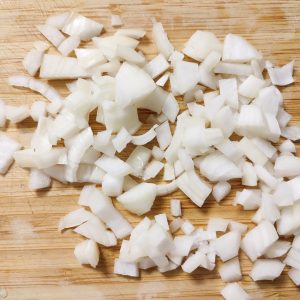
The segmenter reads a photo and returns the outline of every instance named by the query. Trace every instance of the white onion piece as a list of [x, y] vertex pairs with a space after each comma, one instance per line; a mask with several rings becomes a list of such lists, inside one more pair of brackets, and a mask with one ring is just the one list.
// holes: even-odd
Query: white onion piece
[[286, 254], [287, 252], [291, 247], [291, 243], [287, 241], [279, 240], [269, 247], [264, 255], [265, 257], [269, 258], [273, 258], [280, 257]]
[[222, 58], [223, 61], [234, 62], [248, 62], [252, 60], [253, 59], [260, 59], [262, 58], [262, 54], [256, 50], [253, 46], [240, 36], [231, 33], [226, 35], [224, 42], [224, 44]]
[[221, 294], [224, 298], [226, 300], [250, 300], [251, 298], [239, 285], [238, 283], [229, 283], [221, 290]]
[[264, 165], [268, 160], [268, 159], [262, 151], [260, 151], [258, 147], [252, 142], [248, 138], [244, 137], [239, 141], [238, 145], [245, 155], [254, 163], [258, 165]]
[[120, 214], [118, 210], [116, 210], [112, 203], [111, 199], [107, 196], [100, 190], [94, 188], [92, 196], [88, 204], [92, 212], [97, 216], [112, 230], [116, 237], [120, 239], [126, 237], [132, 231], [132, 227], [128, 221]]
[[218, 39], [213, 33], [205, 31], [200, 31], [198, 30], [193, 34], [185, 45], [185, 48], [183, 49], [183, 53], [188, 56], [196, 60], [200, 61], [204, 60], [212, 51], [222, 52], [222, 45], [220, 41]]
[[180, 227], [184, 234], [189, 235], [193, 233], [195, 229], [195, 228], [192, 223], [188, 220], [184, 220], [181, 225], [181, 227]]
[[23, 105], [16, 107], [8, 105], [6, 105], [5, 110], [6, 118], [10, 121], [15, 124], [21, 122], [30, 116], [30, 110], [28, 106], [27, 105]]
[[145, 65], [144, 70], [145, 68], [146, 72], [150, 74], [150, 75], [153, 79], [157, 77], [163, 73], [169, 68], [169, 64], [166, 59], [162, 54], [159, 54], [153, 58], [149, 63]]
[[288, 254], [284, 260], [283, 263], [287, 264], [287, 265], [297, 269], [299, 270], [300, 268], [300, 262], [299, 258], [300, 252], [299, 250], [295, 249], [292, 247], [288, 253]]
[[131, 167], [133, 171], [132, 170], [132, 175], [136, 176], [137, 177], [142, 177], [143, 173], [143, 171], [149, 160], [151, 156], [151, 150], [143, 146], [137, 146], [129, 156], [127, 160], [126, 161]]
[[240, 249], [241, 236], [240, 232], [232, 231], [223, 235], [217, 239], [214, 243], [214, 248], [216, 252], [216, 254], [220, 257], [223, 262], [228, 260], [238, 255], [239, 247]]
[[24, 67], [31, 76], [37, 75], [36, 74], [40, 67], [42, 62], [42, 60], [44, 53], [43, 51], [40, 51], [34, 48], [27, 53], [23, 60], [23, 65]]
[[252, 210], [256, 209], [260, 206], [261, 200], [261, 191], [259, 190], [247, 189], [243, 189], [242, 192], [237, 192], [234, 201], [234, 205], [239, 204], [243, 206], [245, 210]]
[[252, 75], [251, 75], [239, 86], [238, 90], [239, 94], [245, 97], [253, 99], [254, 98], [258, 96], [260, 90], [264, 87], [265, 87], [266, 83], [263, 79], [258, 78]]
[[156, 177], [163, 168], [164, 166], [165, 165], [161, 162], [156, 160], [152, 160], [149, 164], [146, 165], [144, 172], [143, 177], [142, 177], [145, 181]]
[[283, 270], [285, 265], [280, 260], [274, 259], [257, 259], [259, 260], [255, 261], [251, 271], [249, 275], [254, 281], [265, 280], [273, 280], [278, 277], [279, 277]]
[[104, 155], [98, 159], [95, 163], [95, 164], [109, 174], [116, 176], [122, 177], [127, 175], [131, 173], [132, 171], [130, 165], [117, 157], [111, 157]]
[[252, 261], [254, 261], [265, 253], [272, 244], [278, 240], [278, 235], [274, 227], [271, 223], [267, 221], [263, 221], [257, 226], [248, 232], [242, 240], [241, 247], [242, 249]]
[[39, 51], [44, 52], [50, 48], [50, 44], [48, 42], [42, 41], [37, 41], [33, 43], [33, 45], [35, 48], [36, 49]]
[[296, 235], [293, 240], [292, 247], [297, 250], [300, 250], [300, 235]]
[[234, 78], [231, 78], [227, 79], [223, 79], [219, 80], [219, 83], [220, 95], [224, 96], [226, 103], [231, 107], [235, 109], [237, 109], [239, 105], [237, 84], [237, 80]]
[[43, 101], [35, 101], [31, 106], [30, 111], [30, 115], [33, 120], [37, 122], [41, 117], [45, 117], [46, 115], [46, 103]]
[[91, 239], [97, 243], [107, 247], [116, 246], [117, 242], [116, 238], [112, 232], [107, 230], [104, 224], [100, 219], [95, 216], [91, 214], [91, 217], [85, 222], [80, 225], [74, 229], [74, 233], [75, 232], [87, 238]]
[[182, 190], [184, 194], [186, 194], [197, 206], [201, 207], [208, 196], [212, 190], [212, 189], [208, 183], [203, 180], [193, 171], [188, 171], [190, 172], [184, 172], [181, 176], [177, 178], [176, 182], [180, 190]]
[[219, 202], [225, 198], [229, 193], [231, 189], [231, 185], [227, 182], [225, 181], [221, 181], [214, 185], [212, 192], [212, 194], [216, 201]]
[[66, 12], [64, 13], [56, 14], [48, 17], [46, 20], [46, 24], [50, 25], [60, 30], [62, 29], [64, 25], [70, 14], [70, 12]]
[[24, 76], [12, 76], [10, 77], [9, 78], [9, 84], [15, 86], [20, 87], [24, 87], [29, 88], [41, 94], [51, 102], [52, 102], [53, 106], [51, 110], [49, 112], [54, 114], [57, 113], [60, 108], [62, 104], [62, 99], [63, 99], [59, 93], [51, 86], [37, 79]]
[[129, 133], [125, 128], [122, 128], [118, 133], [112, 140], [112, 142], [114, 146], [117, 151], [117, 152], [121, 152], [126, 148], [127, 144], [131, 142], [132, 138], [132, 137]]
[[111, 130], [103, 130], [105, 131], [98, 132], [96, 136], [94, 138], [94, 143], [93, 147], [98, 151], [103, 153], [108, 156], [114, 157], [116, 151], [113, 145], [112, 140], [111, 134]]
[[119, 104], [111, 101], [103, 101], [102, 106], [104, 117], [104, 122], [107, 129], [113, 132], [119, 132], [123, 126], [131, 134], [135, 133], [141, 125], [141, 123], [138, 118], [137, 109], [132, 106], [127, 106], [126, 108], [122, 108]]
[[251, 139], [251, 140], [258, 148], [261, 151], [270, 159], [272, 159], [277, 151], [277, 150], [270, 142], [258, 137], [254, 138]]
[[225, 232], [228, 226], [230, 221], [225, 219], [219, 218], [210, 218], [208, 222], [207, 229], [209, 231], [213, 231], [217, 232], [218, 231]]
[[279, 180], [270, 173], [267, 169], [260, 165], [255, 165], [254, 167], [258, 178], [260, 181], [264, 183], [272, 189], [275, 189], [279, 181]]
[[80, 43], [80, 39], [79, 36], [75, 35], [72, 35], [64, 40], [57, 48], [60, 53], [64, 56], [68, 56], [74, 49], [78, 47]]
[[160, 215], [155, 215], [154, 218], [155, 222], [158, 224], [167, 231], [169, 230], [169, 227], [167, 218], [166, 214], [158, 214]]
[[164, 157], [164, 153], [159, 147], [155, 146], [153, 146], [152, 151], [152, 155], [154, 158], [155, 159], [159, 161], [161, 161]]
[[71, 212], [65, 216], [60, 219], [58, 227], [58, 230], [61, 231], [67, 228], [75, 227], [87, 221], [94, 216], [89, 212], [84, 209], [85, 208], [81, 208]]
[[49, 187], [51, 184], [51, 178], [43, 172], [40, 170], [36, 169], [32, 169], [30, 170], [29, 179], [29, 183], [28, 185], [30, 190], [37, 190]]
[[246, 233], [248, 228], [247, 225], [231, 220], [229, 223], [229, 230], [232, 231], [238, 231], [242, 234]]
[[207, 99], [207, 98], [204, 99], [205, 111], [206, 118], [211, 121], [218, 112], [223, 106], [225, 102], [225, 97], [221, 95], [218, 96], [211, 99]]
[[164, 164], [164, 169], [163, 180], [166, 181], [171, 181], [175, 179], [175, 173], [174, 166], [171, 164], [168, 163]]
[[219, 63], [218, 63], [214, 69], [214, 72], [219, 74], [223, 74], [239, 76], [248, 76], [252, 74], [252, 69], [250, 65], [244, 64], [242, 64], [221, 62]]
[[55, 47], [57, 47], [63, 42], [65, 38], [63, 34], [56, 28], [50, 25], [44, 24], [42, 25], [38, 25], [37, 28]]
[[222, 265], [219, 270], [219, 271], [222, 281], [227, 282], [232, 282], [241, 280], [242, 276], [241, 271], [239, 260], [237, 257], [236, 257], [222, 264]]
[[1, 98], [0, 100], [0, 127], [4, 127], [6, 122], [5, 109], [6, 104], [5, 103]]
[[118, 15], [116, 15], [112, 14], [111, 17], [111, 26], [116, 27], [122, 26], [123, 24], [121, 17]]
[[295, 285], [298, 286], [300, 285], [300, 270], [295, 268], [293, 268], [289, 270], [288, 275]]
[[88, 182], [92, 183], [101, 184], [102, 183], [105, 172], [101, 169], [96, 166], [88, 164], [80, 164], [77, 170], [76, 177], [76, 178], [78, 182]]
[[63, 32], [71, 36], [75, 35], [79, 36], [81, 40], [86, 41], [87, 41], [96, 36], [100, 35], [101, 32], [103, 28], [103, 25], [85, 17], [76, 13], [72, 12], [68, 17], [62, 29]]
[[199, 251], [198, 251], [194, 254], [193, 254], [187, 258], [187, 260], [183, 263], [181, 267], [182, 267], [183, 271], [187, 273], [191, 273], [199, 267], [205, 268], [206, 269], [210, 269], [210, 263], [206, 255]]
[[[154, 91], [156, 87], [154, 82], [150, 76], [145, 71], [134, 65], [124, 62], [120, 68], [116, 76], [116, 102], [125, 107], [140, 100], [150, 94]], [[135, 81], [134, 85], [130, 84]]]
[[273, 200], [275, 204], [279, 207], [281, 207], [290, 206], [294, 204], [295, 198], [292, 191], [291, 187], [288, 182], [284, 182], [284, 181], [278, 184], [272, 196], [273, 196]]
[[[300, 214], [300, 201], [296, 201], [293, 206], [289, 206], [282, 209], [280, 219], [276, 222], [278, 234], [283, 235], [288, 235], [292, 234], [297, 231], [300, 227], [299, 212]], [[299, 184], [297, 188], [299, 189]]]
[[100, 65], [103, 65], [106, 61], [106, 59], [103, 54], [101, 50], [97, 49], [92, 49], [78, 48], [74, 50], [78, 61], [79, 66], [85, 69], [89, 69], [96, 68]]
[[107, 174], [104, 175], [102, 182], [102, 189], [103, 191], [107, 196], [116, 197], [122, 194], [123, 187], [124, 177], [117, 176], [113, 176], [107, 173]]
[[273, 84], [279, 86], [284, 86], [290, 84], [294, 82], [293, 74], [294, 60], [289, 63], [279, 68], [272, 68], [274, 67], [267, 68], [268, 73]]
[[274, 167], [274, 171], [277, 176], [288, 177], [296, 176], [300, 175], [300, 158], [295, 156], [280, 156], [276, 159]]
[[175, 98], [172, 94], [169, 94], [162, 108], [162, 111], [167, 117], [170, 121], [170, 122], [174, 123], [179, 112], [179, 106]]
[[90, 240], [85, 240], [76, 246], [74, 250], [74, 254], [78, 260], [81, 264], [90, 264], [94, 269], [98, 265], [100, 253], [97, 245], [94, 241]]
[[176, 218], [169, 224], [170, 230], [170, 232], [173, 233], [179, 230], [180, 229], [183, 222], [184, 221], [180, 218]]
[[159, 126], [157, 125], [155, 125], [145, 133], [141, 135], [136, 136], [132, 136], [132, 138], [131, 142], [135, 145], [144, 145], [146, 144], [155, 138], [157, 133], [156, 133], [155, 129]]
[[21, 145], [16, 141], [6, 135], [7, 134], [2, 133], [0, 135], [0, 172], [1, 174], [5, 174], [8, 170], [10, 166], [13, 162], [13, 153], [21, 148]]
[[116, 49], [116, 54], [120, 59], [128, 62], [129, 63], [135, 64], [138, 65], [144, 65], [145, 63], [145, 57], [130, 47], [125, 46], [121, 45], [118, 45]]
[[92, 73], [88, 71], [80, 66], [77, 59], [73, 57], [66, 57], [58, 55], [49, 54], [45, 54], [43, 58], [40, 70], [40, 78], [50, 79], [54, 80], [55, 79], [76, 79], [81, 77], [83, 78], [87, 77], [91, 77]]
[[176, 180], [173, 180], [173, 181], [167, 184], [161, 184], [156, 186], [157, 190], [157, 196], [164, 196], [172, 193], [178, 189], [178, 186]]
[[220, 153], [216, 152], [212, 153], [207, 156], [201, 161], [200, 162], [199, 166], [201, 174], [205, 176], [207, 178], [212, 181], [224, 181], [229, 180], [235, 178], [241, 178], [242, 174], [238, 167], [235, 164]]
[[125, 276], [135, 277], [139, 277], [139, 271], [137, 263], [131, 263], [122, 261], [119, 259], [115, 259], [114, 266], [114, 273], [117, 274]]
[[117, 197], [117, 199], [122, 205], [125, 208], [131, 212], [140, 215], [144, 214], [150, 210], [154, 202], [156, 195], [156, 187], [154, 184], [148, 183], [142, 183], [135, 186], [126, 192], [121, 195]]
[[176, 236], [174, 239], [174, 248], [171, 250], [170, 255], [174, 257], [178, 256], [179, 257], [183, 257], [188, 256], [192, 248], [193, 242], [193, 238], [192, 236], [188, 236], [183, 235], [179, 236]]
[[284, 137], [293, 141], [296, 141], [300, 139], [300, 127], [296, 125], [292, 126], [288, 126], [282, 129], [281, 135]]
[[156, 83], [158, 86], [164, 87], [169, 78], [170, 74], [168, 71], [167, 73], [166, 73], [157, 80]]
[[172, 137], [171, 131], [170, 128], [168, 121], [165, 122], [160, 125], [160, 126], [155, 129], [157, 136], [156, 136], [159, 146], [162, 150], [165, 150], [169, 145], [171, 141]]
[[167, 60], [173, 52], [174, 50], [174, 48], [172, 44], [171, 44], [165, 31], [164, 30], [162, 23], [158, 22], [155, 21], [153, 24], [152, 31], [152, 35], [153, 39], [158, 51], [159, 52], [164, 55]]
[[279, 151], [282, 153], [296, 153], [296, 148], [294, 143], [290, 140], [285, 140], [279, 147]]
[[242, 173], [243, 171], [242, 183], [243, 185], [250, 186], [256, 186], [257, 184], [257, 178], [256, 171], [252, 163], [248, 162], [245, 162], [243, 166]]
[[146, 33], [143, 29], [133, 28], [127, 28], [123, 29], [118, 29], [115, 34], [116, 35], [121, 35], [129, 37], [136, 39], [139, 39], [143, 37]]
[[234, 142], [228, 139], [225, 140], [219, 144], [215, 145], [215, 147], [227, 157], [235, 163], [237, 164], [241, 161], [243, 156], [243, 152], [239, 148], [237, 142]]
[[175, 199], [171, 199], [170, 203], [171, 211], [172, 216], [177, 217], [178, 217], [182, 215], [181, 208], [181, 204], [180, 200]]
[[[285, 128], [290, 120], [291, 120], [292, 116], [281, 107], [279, 107], [278, 110], [277, 116], [277, 120], [281, 128], [283, 128], [282, 132], [282, 136], [289, 127]], [[291, 126], [292, 128], [295, 126]], [[288, 131], [290, 131], [289, 129]], [[293, 129], [292, 131], [294, 131]], [[288, 138], [287, 136], [286, 138]], [[297, 126], [296, 127], [297, 129]], [[298, 131], [299, 133], [299, 130]]]

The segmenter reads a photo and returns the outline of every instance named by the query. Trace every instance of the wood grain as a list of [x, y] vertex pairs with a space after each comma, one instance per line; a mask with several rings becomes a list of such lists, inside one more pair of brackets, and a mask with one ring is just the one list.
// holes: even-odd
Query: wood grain
[[[8, 174], [0, 178], [0, 287], [5, 288], [8, 294], [7, 299], [45, 300], [54, 299], [222, 299], [218, 291], [224, 286], [216, 271], [210, 272], [201, 269], [189, 275], [177, 270], [163, 275], [155, 271], [143, 272], [140, 279], [131, 279], [113, 275], [113, 259], [118, 255], [118, 247], [111, 249], [101, 248], [101, 262], [97, 270], [80, 266], [73, 255], [73, 248], [82, 239], [70, 231], [60, 234], [57, 230], [57, 224], [60, 217], [77, 208], [77, 201], [81, 186], [77, 185], [64, 186], [55, 182], [50, 190], [36, 193], [29, 191], [27, 185], [27, 172], [14, 165]], [[277, 64], [284, 64], [292, 59], [296, 59], [295, 79], [297, 83], [282, 89], [284, 96], [286, 109], [294, 116], [293, 123], [300, 123], [300, 91], [299, 77], [300, 41], [300, 8], [299, 1], [255, 1], [167, 0], [163, 1], [143, 0], [112, 1], [102, 0], [40, 0], [0, 0], [0, 96], [10, 104], [29, 104], [41, 97], [28, 91], [13, 88], [7, 85], [7, 76], [15, 74], [25, 74], [21, 61], [27, 51], [31, 49], [33, 41], [44, 40], [34, 26], [43, 23], [48, 15], [69, 10], [74, 10], [103, 23], [108, 32], [112, 31], [110, 24], [110, 17], [113, 12], [121, 15], [126, 27], [137, 26], [147, 28], [148, 36], [141, 47], [149, 57], [154, 55], [156, 51], [151, 42], [151, 17], [155, 17], [163, 22], [171, 41], [178, 49], [182, 49], [183, 44], [196, 29], [212, 31], [221, 38], [228, 32], [240, 34], [249, 40], [263, 52], [264, 56]], [[236, 191], [242, 187], [237, 183], [229, 197], [219, 205], [209, 198], [202, 209], [196, 207], [179, 192], [167, 197], [157, 198], [151, 215], [165, 211], [169, 212], [169, 198], [178, 198], [182, 200], [184, 217], [189, 219], [197, 226], [206, 225], [208, 218], [214, 216], [229, 218], [249, 224], [252, 213], [231, 206], [232, 199]], [[253, 283], [247, 275], [251, 269], [251, 264], [241, 252], [243, 279], [241, 284], [254, 299], [300, 299], [299, 289], [295, 287], [289, 279], [285, 270], [281, 278], [272, 282]], [[24, 145], [28, 145], [34, 127], [33, 120], [29, 119], [16, 126], [9, 125], [4, 131], [17, 139]], [[133, 224], [140, 219], [124, 212]], [[56, 84], [63, 93], [62, 84]]]

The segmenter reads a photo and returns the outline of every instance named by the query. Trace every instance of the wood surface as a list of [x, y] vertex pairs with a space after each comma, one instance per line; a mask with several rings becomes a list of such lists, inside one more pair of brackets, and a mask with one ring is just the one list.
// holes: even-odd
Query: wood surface
[[[142, 273], [140, 279], [134, 279], [113, 275], [113, 258], [118, 255], [119, 247], [106, 249], [101, 246], [101, 262], [96, 269], [80, 266], [73, 254], [74, 246], [83, 239], [70, 230], [60, 234], [57, 230], [58, 219], [76, 208], [81, 185], [64, 185], [54, 182], [51, 189], [35, 193], [28, 190], [28, 172], [13, 165], [9, 172], [0, 178], [0, 289], [0, 300], [7, 292], [7, 299], [45, 300], [54, 299], [222, 299], [218, 291], [224, 286], [216, 270], [212, 272], [200, 269], [191, 274], [185, 274], [179, 269], [170, 273], [161, 274], [154, 270]], [[70, 10], [76, 11], [104, 24], [107, 32], [113, 31], [110, 25], [111, 13], [120, 14], [127, 27], [144, 27], [147, 31], [147, 38], [143, 40], [141, 48], [150, 57], [157, 53], [151, 41], [151, 17], [162, 21], [172, 43], [179, 49], [195, 30], [199, 29], [213, 31], [220, 39], [230, 32], [240, 34], [250, 41], [263, 52], [264, 57], [279, 65], [287, 63], [292, 59], [296, 59], [295, 75], [296, 83], [282, 89], [287, 110], [294, 118], [292, 123], [299, 124], [300, 118], [300, 33], [300, 1], [271, 1], [265, 0], [255, 1], [167, 0], [163, 1], [143, 0], [110, 1], [102, 0], [36, 0], [0, 0], [0, 95], [7, 103], [16, 105], [29, 104], [42, 97], [29, 91], [8, 86], [6, 77], [16, 74], [25, 74], [21, 62], [23, 57], [33, 47], [32, 42], [44, 39], [38, 32], [34, 25], [42, 24], [49, 15]], [[230, 196], [219, 205], [210, 197], [202, 208], [195, 207], [180, 191], [168, 197], [157, 198], [150, 216], [167, 211], [169, 216], [169, 198], [177, 198], [182, 201], [183, 216], [198, 226], [206, 226], [209, 216], [229, 218], [251, 225], [250, 219], [253, 214], [231, 205], [234, 193], [242, 187], [236, 182]], [[253, 283], [248, 275], [252, 265], [244, 254], [240, 253], [243, 276], [241, 284], [254, 299], [300, 299], [300, 291], [288, 278], [286, 269], [281, 277], [273, 282]], [[24, 146], [28, 145], [35, 124], [30, 118], [15, 126], [10, 124], [3, 130], [21, 142]], [[135, 225], [139, 218], [124, 212], [130, 221]], [[53, 84], [62, 92], [66, 92], [62, 84], [57, 82]]]

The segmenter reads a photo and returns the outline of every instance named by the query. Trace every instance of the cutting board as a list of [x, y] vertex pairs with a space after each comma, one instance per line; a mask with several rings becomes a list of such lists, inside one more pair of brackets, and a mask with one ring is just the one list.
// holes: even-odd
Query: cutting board
[[[33, 192], [28, 190], [28, 172], [13, 165], [8, 174], [0, 177], [0, 289], [0, 299], [6, 295], [8, 300], [94, 299], [221, 299], [219, 291], [224, 285], [216, 270], [211, 272], [200, 269], [191, 274], [185, 274], [179, 269], [170, 273], [161, 274], [154, 270], [142, 272], [141, 278], [135, 279], [113, 275], [113, 262], [119, 251], [119, 247], [107, 249], [101, 246], [101, 257], [99, 266], [95, 269], [79, 265], [73, 254], [74, 246], [83, 239], [70, 230], [60, 234], [57, 230], [58, 219], [78, 207], [77, 202], [82, 185], [66, 185], [54, 182], [51, 188], [45, 191]], [[184, 43], [196, 29], [213, 31], [220, 39], [229, 32], [239, 34], [246, 38], [262, 51], [265, 57], [277, 65], [282, 65], [296, 58], [295, 77], [297, 83], [281, 89], [285, 99], [285, 107], [293, 116], [293, 123], [300, 123], [300, 86], [299, 81], [300, 59], [300, 5], [299, 1], [253, 1], [167, 0], [163, 1], [143, 0], [112, 1], [102, 0], [42, 0], [38, 1], [28, 0], [0, 0], [0, 97], [11, 105], [29, 104], [43, 97], [29, 91], [8, 86], [6, 77], [16, 74], [25, 74], [21, 62], [23, 57], [33, 47], [32, 42], [44, 39], [38, 32], [34, 25], [42, 24], [49, 15], [70, 10], [76, 11], [104, 24], [107, 32], [113, 32], [110, 23], [111, 14], [120, 14], [126, 27], [144, 27], [147, 31], [147, 37], [143, 41], [141, 48], [149, 58], [155, 54], [156, 50], [151, 41], [151, 18], [155, 17], [163, 23], [171, 41], [178, 50], [182, 49]], [[235, 220], [252, 226], [250, 219], [253, 213], [231, 205], [234, 194], [242, 187], [235, 181], [232, 192], [220, 205], [210, 197], [202, 208], [198, 208], [180, 192], [164, 197], [157, 198], [150, 216], [167, 211], [170, 221], [170, 198], [181, 199], [183, 210], [183, 217], [190, 220], [197, 227], [206, 225], [209, 217], [221, 217]], [[243, 277], [241, 284], [254, 299], [300, 299], [300, 292], [289, 279], [285, 270], [280, 278], [272, 282], [254, 283], [247, 274], [251, 271], [251, 264], [244, 254], [240, 253]], [[35, 124], [30, 118], [15, 126], [10, 124], [3, 130], [21, 142], [24, 146], [28, 146]], [[138, 222], [139, 218], [123, 211], [121, 207], [117, 206], [134, 225]], [[54, 86], [63, 93], [67, 93], [63, 83], [53, 82]]]

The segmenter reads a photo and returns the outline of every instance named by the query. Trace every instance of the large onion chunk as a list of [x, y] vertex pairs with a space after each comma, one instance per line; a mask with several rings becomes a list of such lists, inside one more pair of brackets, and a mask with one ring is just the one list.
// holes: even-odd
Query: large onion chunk
[[94, 269], [98, 265], [100, 252], [98, 247], [96, 243], [92, 240], [85, 240], [79, 244], [75, 247], [74, 254], [78, 260], [81, 264], [88, 264], [92, 266]]

